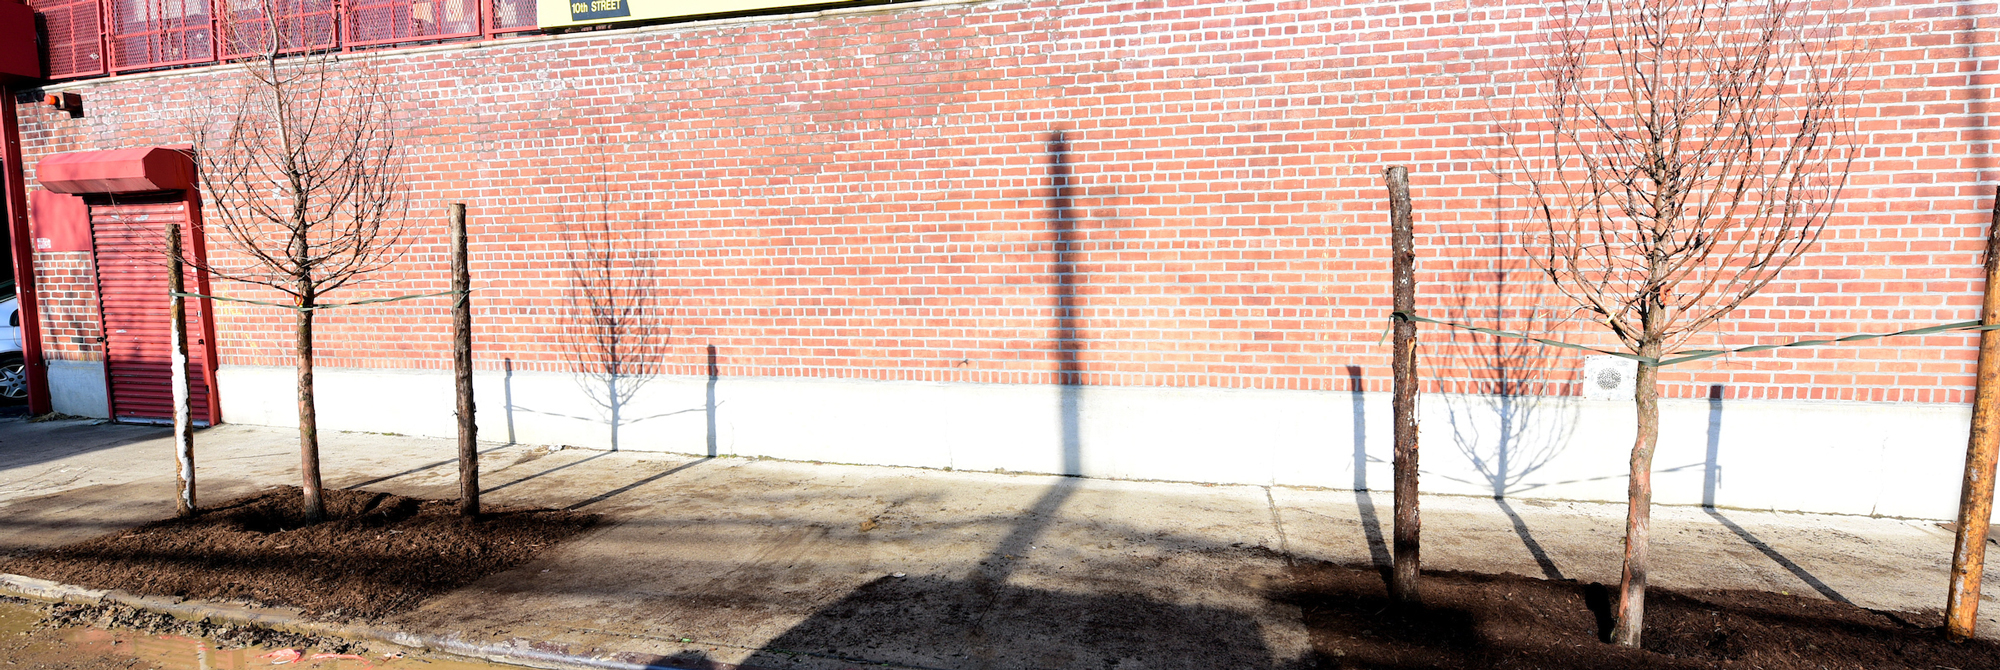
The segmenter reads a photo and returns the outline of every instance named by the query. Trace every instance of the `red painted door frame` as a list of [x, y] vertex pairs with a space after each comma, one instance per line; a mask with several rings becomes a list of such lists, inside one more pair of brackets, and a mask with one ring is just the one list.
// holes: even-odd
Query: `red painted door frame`
[[5, 213], [9, 234], [20, 323], [20, 336], [29, 392], [28, 407], [31, 414], [40, 415], [53, 411], [48, 385], [47, 368], [43, 355], [32, 237], [28, 221], [23, 159], [15, 97], [18, 87], [0, 84], [0, 183], [0, 191], [4, 191]]
[[[173, 409], [170, 400], [171, 373], [163, 371], [172, 352], [164, 331], [168, 330], [165, 264], [158, 247], [164, 244], [162, 219], [172, 219], [178, 211], [190, 265], [186, 270], [191, 292], [208, 296], [208, 275], [199, 269], [206, 261], [199, 220], [199, 195], [190, 190], [153, 193], [86, 196], [91, 218], [99, 319], [101, 325], [108, 407], [113, 420], [144, 423], [171, 422]], [[191, 389], [195, 423], [213, 425], [220, 423], [220, 407], [215, 381], [215, 342], [211, 300], [196, 299], [188, 302]], [[115, 220], [100, 226], [100, 216]]]
[[[164, 417], [142, 416], [120, 410], [114, 350], [113, 333], [106, 307], [107, 270], [140, 264], [139, 270], [119, 272], [118, 283], [147, 282], [157, 273], [161, 294], [147, 292], [115, 298], [148, 303], [157, 297], [162, 318], [166, 309], [164, 258], [157, 258], [157, 267], [145, 264], [152, 251], [149, 244], [137, 254], [124, 254], [107, 262], [105, 249], [97, 243], [98, 237], [122, 232], [98, 229], [96, 212], [107, 207], [142, 205], [178, 205], [184, 216], [184, 247], [191, 261], [192, 292], [210, 296], [210, 278], [200, 267], [206, 262], [206, 248], [201, 217], [201, 200], [194, 174], [195, 166], [183, 147], [147, 147], [118, 150], [60, 154], [47, 157], [38, 164], [38, 180], [49, 191], [84, 196], [91, 221], [92, 254], [97, 278], [97, 310], [104, 346], [107, 404], [114, 420], [171, 420], [171, 409]], [[216, 383], [217, 352], [212, 301], [204, 298], [190, 301], [191, 359], [201, 373], [198, 381], [205, 389], [206, 411], [194, 419], [213, 425], [221, 423], [220, 401]], [[126, 362], [126, 367], [146, 368], [148, 353], [142, 350]], [[119, 319], [135, 319], [130, 305], [121, 305]], [[135, 228], [122, 234], [156, 234]], [[151, 325], [133, 321], [127, 328]]]

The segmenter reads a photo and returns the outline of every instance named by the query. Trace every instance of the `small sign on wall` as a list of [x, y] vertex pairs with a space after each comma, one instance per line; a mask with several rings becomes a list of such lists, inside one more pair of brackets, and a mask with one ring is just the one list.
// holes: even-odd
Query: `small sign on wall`
[[631, 14], [629, 5], [626, 0], [570, 0], [570, 17], [572, 21], [582, 22], [606, 19], [629, 17]]
[[1637, 362], [1627, 358], [1605, 355], [1585, 356], [1582, 384], [1583, 397], [1592, 400], [1612, 400], [1631, 401], [1635, 397]]

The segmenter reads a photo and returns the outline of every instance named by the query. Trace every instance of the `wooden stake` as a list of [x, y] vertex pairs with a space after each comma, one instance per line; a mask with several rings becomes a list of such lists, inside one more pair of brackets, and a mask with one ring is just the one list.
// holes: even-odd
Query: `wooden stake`
[[459, 474], [461, 485], [460, 513], [464, 516], [477, 516], [480, 510], [478, 472], [477, 431], [473, 388], [468, 245], [466, 227], [466, 206], [460, 202], [450, 205], [451, 266], [454, 296], [453, 319], [453, 350], [457, 401]]
[[[1420, 529], [1418, 502], [1418, 439], [1416, 415], [1416, 324], [1410, 319], [1398, 318], [1394, 320], [1393, 357], [1394, 505], [1392, 599], [1397, 603], [1414, 604], [1419, 603]], [[1412, 212], [1406, 167], [1396, 166], [1387, 169], [1385, 176], [1390, 197], [1392, 238], [1393, 309], [1400, 313], [1412, 313], [1415, 307], [1414, 242]]]
[[[2000, 452], [2000, 399], [2000, 330], [1981, 331], [1973, 411], [1946, 610], [1947, 636], [1958, 641], [1974, 636], [1987, 539], [1992, 513], [1996, 452]], [[1981, 323], [1988, 326], [2000, 324], [2000, 188], [1997, 188], [1989, 233], [1989, 247], [1985, 261], [1986, 280]]]
[[179, 489], [176, 503], [177, 515], [184, 517], [193, 515], [197, 510], [192, 427], [191, 396], [188, 380], [189, 356], [184, 292], [185, 288], [180, 224], [171, 222], [165, 224], [171, 329], [171, 385], [174, 408], [174, 431]]

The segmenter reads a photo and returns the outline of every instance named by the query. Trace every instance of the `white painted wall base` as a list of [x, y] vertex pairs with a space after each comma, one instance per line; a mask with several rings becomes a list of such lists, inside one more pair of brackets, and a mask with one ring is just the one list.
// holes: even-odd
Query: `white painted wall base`
[[[1110, 387], [1073, 387], [771, 378], [658, 377], [646, 381], [621, 409], [620, 449], [943, 468], [1077, 474], [1094, 477], [1385, 489], [1391, 481], [1389, 397], [1372, 393]], [[1970, 407], [1834, 401], [1662, 401], [1662, 433], [1654, 477], [1658, 503], [1944, 519], [1954, 516]], [[1630, 402], [1427, 394], [1421, 401], [1423, 490], [1441, 493], [1622, 502], [1634, 411]], [[482, 372], [475, 380], [483, 440], [605, 448], [613, 443], [608, 414], [570, 374]], [[451, 378], [446, 372], [321, 369], [316, 374], [322, 428], [446, 437], [455, 436]], [[288, 368], [225, 366], [218, 372], [225, 421], [295, 426], [294, 372]]]
[[88, 362], [52, 360], [48, 362], [48, 377], [53, 411], [68, 415], [98, 418], [110, 418], [104, 368], [102, 362]]

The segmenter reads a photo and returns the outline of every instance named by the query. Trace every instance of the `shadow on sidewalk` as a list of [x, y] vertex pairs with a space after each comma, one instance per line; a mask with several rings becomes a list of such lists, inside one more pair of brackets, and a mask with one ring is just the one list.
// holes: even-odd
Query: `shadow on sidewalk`
[[1721, 513], [1716, 506], [1716, 495], [1720, 479], [1721, 467], [1719, 461], [1720, 444], [1726, 388], [1723, 384], [1715, 384], [1710, 387], [1708, 396], [1709, 412], [1703, 487], [1703, 511], [1749, 545], [1829, 600], [1852, 605], [1851, 601], [1791, 559]]
[[23, 419], [0, 420], [0, 472], [29, 467], [56, 460], [124, 446], [150, 440], [165, 440], [171, 437], [171, 428], [147, 425], [108, 424], [93, 420], [70, 420], [41, 423], [31, 423]]
[[882, 577], [861, 587], [770, 642], [744, 662], [753, 667], [786, 668], [800, 656], [912, 668], [1237, 668], [1273, 668], [1275, 663], [1255, 622], [1241, 611], [1167, 603], [1140, 596], [1065, 593], [972, 579], [912, 575], [906, 578]]
[[119, 531], [173, 515], [174, 482], [154, 480], [148, 481], [89, 485], [40, 496], [5, 500], [4, 513], [0, 513], [0, 558], [19, 555]]

